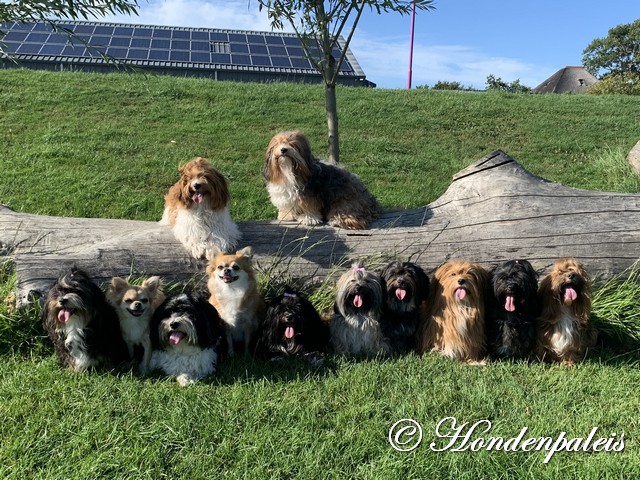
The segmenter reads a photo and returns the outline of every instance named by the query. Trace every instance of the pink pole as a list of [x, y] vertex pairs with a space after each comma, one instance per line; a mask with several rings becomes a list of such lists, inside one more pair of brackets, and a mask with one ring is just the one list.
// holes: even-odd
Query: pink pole
[[411, 89], [412, 85], [412, 71], [413, 53], [414, 37], [415, 15], [415, 0], [412, 4], [411, 22], [410, 37], [410, 44], [409, 61], [408, 76], [407, 89]]

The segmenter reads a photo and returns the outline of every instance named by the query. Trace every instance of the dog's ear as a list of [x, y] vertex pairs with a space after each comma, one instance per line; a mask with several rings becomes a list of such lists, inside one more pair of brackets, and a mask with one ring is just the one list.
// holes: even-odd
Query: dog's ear
[[165, 300], [165, 296], [162, 290], [162, 279], [158, 276], [152, 276], [147, 279], [142, 283], [142, 287], [148, 290], [152, 299], [150, 303], [152, 308], [155, 309]]
[[217, 262], [215, 257], [209, 261], [206, 268], [206, 272], [208, 276], [212, 276], [213, 274], [217, 268]]
[[206, 171], [205, 175], [211, 187], [210, 200], [210, 207], [214, 210], [219, 210], [224, 208], [230, 200], [230, 194], [228, 184], [224, 176], [218, 171], [208, 164], [205, 159], [203, 159], [206, 163], [206, 167], [205, 171]]
[[252, 259], [253, 255], [253, 251], [251, 246], [248, 246], [236, 252], [236, 256], [243, 256], [248, 259]]
[[271, 166], [272, 160], [271, 162], [273, 147], [274, 149], [274, 144], [273, 139], [269, 144], [265, 156], [265, 163], [263, 171], [263, 177], [265, 181], [270, 182], [272, 178], [271, 170]]
[[152, 276], [147, 279], [143, 282], [141, 286], [144, 288], [146, 288], [151, 292], [155, 292], [160, 289], [162, 284], [161, 280], [159, 276]]
[[126, 289], [129, 287], [129, 283], [125, 280], [120, 277], [113, 277], [109, 286], [109, 287], [108, 291], [116, 294], [120, 294]]

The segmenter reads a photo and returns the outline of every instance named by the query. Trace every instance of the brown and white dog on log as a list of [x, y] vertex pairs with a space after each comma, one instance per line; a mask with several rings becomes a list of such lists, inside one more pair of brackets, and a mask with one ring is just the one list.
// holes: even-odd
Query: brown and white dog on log
[[483, 362], [485, 355], [486, 344], [485, 337], [485, 304], [489, 290], [490, 277], [487, 271], [481, 266], [466, 260], [452, 260], [439, 267], [435, 273], [428, 305], [427, 313], [422, 323], [417, 336], [417, 349], [420, 354], [432, 351], [440, 353], [444, 356], [472, 363]]
[[223, 175], [212, 166], [206, 158], [198, 157], [179, 167], [180, 179], [169, 190], [165, 197], [165, 208], [159, 224], [169, 226], [176, 237], [193, 257], [198, 259], [204, 257], [210, 259], [219, 252], [233, 251], [241, 237], [237, 226], [231, 218], [228, 206], [230, 195], [227, 182]]
[[563, 258], [556, 261], [550, 273], [542, 280], [538, 291], [542, 308], [542, 312], [538, 322], [538, 330], [536, 352], [538, 358], [549, 361], [560, 362], [566, 365], [572, 365], [583, 358], [588, 348], [595, 344], [597, 333], [589, 324], [589, 320], [591, 309], [591, 282], [588, 274], [581, 263], [572, 258]]
[[243, 342], [245, 354], [250, 353], [256, 340], [255, 336], [260, 324], [264, 319], [266, 312], [266, 304], [258, 289], [256, 275], [252, 265], [253, 252], [251, 247], [246, 247], [233, 254], [218, 253], [209, 263], [206, 270], [209, 277], [207, 284], [210, 295], [209, 301], [215, 308], [226, 325], [228, 350], [229, 357], [234, 355], [234, 343]]
[[357, 176], [338, 166], [320, 161], [313, 157], [308, 139], [301, 131], [289, 131], [276, 134], [269, 143], [266, 154], [264, 174], [271, 203], [278, 209], [278, 220], [297, 220], [306, 225], [319, 225], [325, 222], [332, 226], [348, 229], [366, 229], [371, 222], [379, 216], [381, 209], [375, 198], [371, 195]]

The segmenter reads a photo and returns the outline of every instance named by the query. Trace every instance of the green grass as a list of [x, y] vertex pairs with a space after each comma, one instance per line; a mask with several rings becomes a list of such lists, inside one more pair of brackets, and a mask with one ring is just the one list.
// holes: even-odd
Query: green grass
[[[366, 361], [330, 357], [320, 370], [296, 361], [276, 364], [237, 358], [222, 365], [217, 376], [182, 390], [172, 379], [107, 373], [75, 374], [59, 369], [40, 327], [38, 306], [27, 312], [14, 311], [10, 297], [16, 281], [10, 261], [0, 264], [0, 466], [0, 479], [166, 478], [444, 478], [477, 479], [632, 478], [640, 468], [640, 374], [637, 348], [640, 305], [637, 275], [631, 271], [599, 287], [594, 298], [594, 318], [613, 337], [623, 330], [622, 350], [599, 349], [575, 368], [523, 363], [495, 363], [473, 368], [435, 356]], [[118, 74], [101, 75], [0, 70], [0, 202], [20, 211], [42, 214], [159, 220], [164, 192], [177, 177], [177, 165], [197, 155], [209, 157], [231, 182], [233, 216], [238, 220], [275, 218], [261, 176], [264, 151], [271, 136], [281, 129], [301, 128], [309, 135], [315, 154], [324, 157], [326, 131], [322, 88], [302, 85], [255, 85]], [[451, 175], [499, 147], [536, 175], [574, 187], [625, 192], [640, 192], [639, 181], [624, 159], [638, 139], [637, 122], [640, 98], [620, 96], [546, 96], [414, 90], [402, 91], [338, 88], [342, 162], [361, 177], [386, 208], [415, 208], [435, 200], [449, 187]], [[598, 436], [625, 435], [624, 452], [560, 452], [545, 466], [545, 452], [433, 452], [428, 445], [445, 443], [435, 433], [437, 422], [452, 415], [460, 422], [492, 421], [493, 429], [487, 436], [513, 437], [527, 426], [527, 436], [582, 437], [598, 426]], [[411, 453], [395, 452], [386, 439], [390, 425], [404, 417], [419, 420], [425, 433], [422, 444]], [[325, 312], [331, 308], [332, 285], [327, 281], [311, 293], [314, 303]], [[261, 286], [273, 296], [288, 278], [270, 278], [268, 270], [261, 273]]]

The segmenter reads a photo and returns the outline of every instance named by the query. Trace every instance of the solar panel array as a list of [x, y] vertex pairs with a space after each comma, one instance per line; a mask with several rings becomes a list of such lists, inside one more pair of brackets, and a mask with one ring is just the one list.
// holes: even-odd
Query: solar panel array
[[[57, 31], [47, 23], [11, 23], [0, 24], [0, 30], [6, 34], [0, 36], [5, 51], [14, 54], [16, 58], [46, 58], [50, 60], [66, 61], [97, 58], [102, 58], [102, 54], [134, 65], [144, 65], [150, 62], [182, 64], [186, 67], [225, 66], [233, 68], [286, 71], [316, 71], [306, 56], [301, 41], [293, 34], [284, 34], [248, 31], [154, 26], [62, 21]], [[341, 69], [341, 75], [365, 77], [349, 50]], [[314, 57], [320, 58], [320, 50], [316, 46], [311, 50]], [[336, 47], [332, 53], [337, 60], [341, 54], [341, 50]]]

